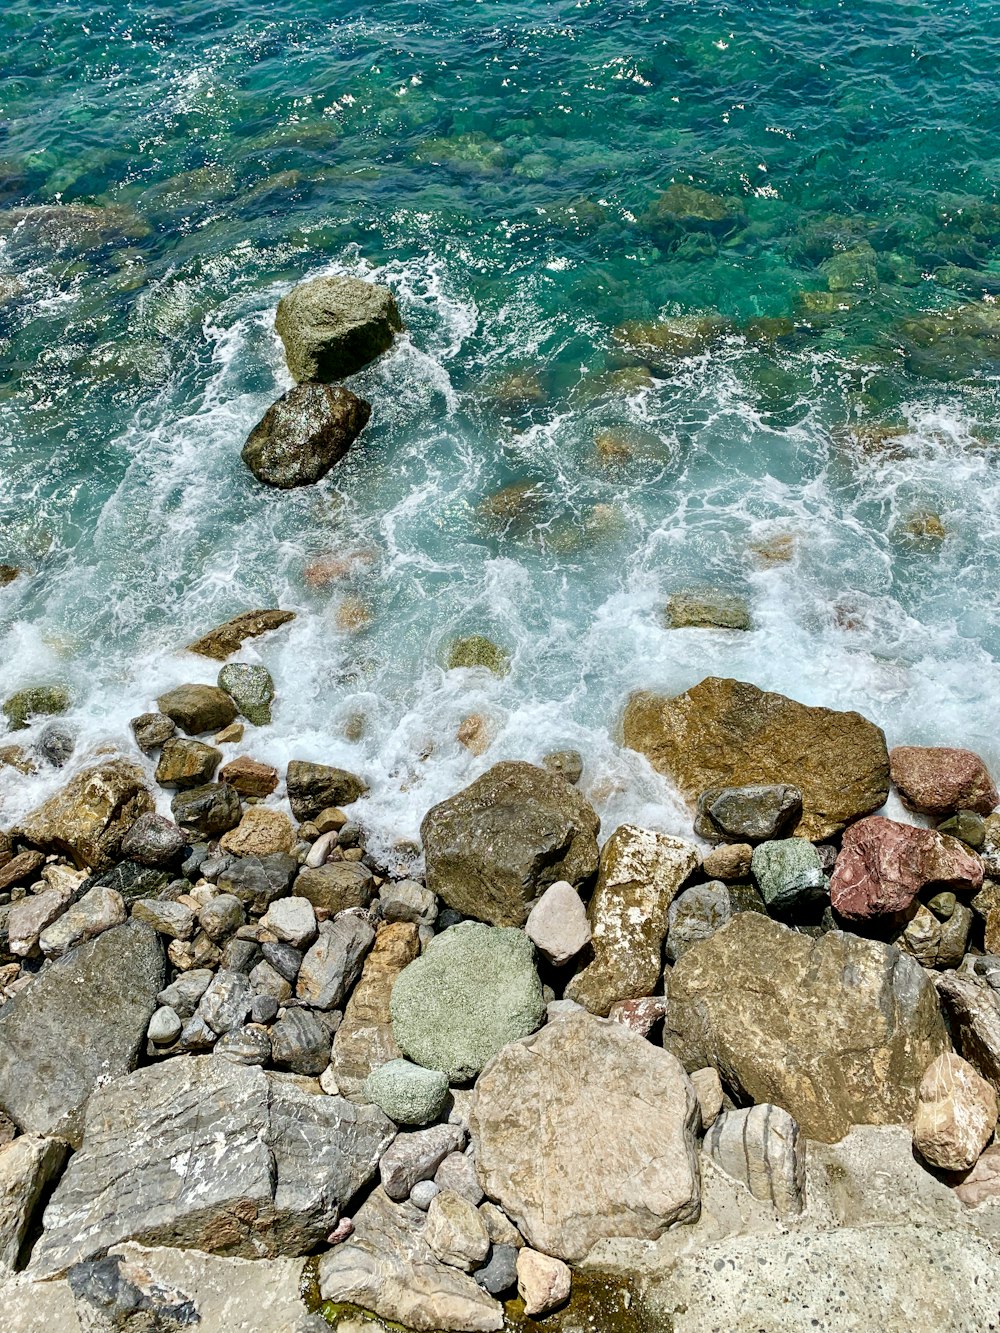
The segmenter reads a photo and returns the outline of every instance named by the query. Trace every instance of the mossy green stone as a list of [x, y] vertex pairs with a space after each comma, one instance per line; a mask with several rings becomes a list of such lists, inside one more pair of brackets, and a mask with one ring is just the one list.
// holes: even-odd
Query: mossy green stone
[[484, 667], [500, 678], [509, 672], [510, 657], [509, 652], [485, 636], [477, 634], [454, 640], [449, 646], [446, 663], [447, 669]]
[[404, 1059], [395, 1059], [379, 1067], [370, 1074], [364, 1084], [364, 1096], [398, 1124], [421, 1126], [436, 1120], [443, 1110], [448, 1094], [448, 1078], [442, 1071], [423, 1068]]
[[32, 686], [19, 691], [10, 696], [3, 705], [2, 711], [9, 721], [11, 730], [18, 730], [26, 728], [34, 716], [61, 714], [66, 712], [70, 706], [70, 697], [67, 690], [60, 686]]
[[275, 693], [272, 677], [264, 666], [244, 663], [231, 663], [224, 666], [219, 673], [218, 684], [234, 701], [241, 715], [255, 725], [269, 725], [272, 719], [270, 705]]

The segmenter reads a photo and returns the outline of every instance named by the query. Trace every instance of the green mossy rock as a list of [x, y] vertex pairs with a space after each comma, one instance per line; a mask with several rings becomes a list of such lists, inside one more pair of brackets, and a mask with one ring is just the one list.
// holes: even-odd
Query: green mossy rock
[[322, 277], [300, 284], [279, 302], [274, 326], [284, 345], [289, 370], [297, 381], [333, 382], [355, 373], [389, 349], [396, 333], [404, 328], [393, 295], [386, 287], [349, 277]]
[[70, 708], [70, 697], [68, 692], [62, 685], [28, 687], [13, 694], [3, 704], [2, 710], [10, 725], [11, 730], [25, 729], [36, 716], [53, 715], [65, 713]]
[[508, 673], [510, 662], [510, 652], [485, 636], [477, 634], [453, 640], [448, 648], [446, 660], [446, 669], [484, 667], [500, 678]]
[[269, 725], [272, 719], [270, 706], [275, 694], [273, 680], [267, 668], [261, 665], [241, 663], [230, 663], [222, 667], [218, 677], [218, 687], [231, 697], [242, 716], [255, 725]]
[[424, 1068], [404, 1059], [395, 1059], [379, 1067], [370, 1074], [364, 1085], [364, 1097], [375, 1104], [397, 1124], [421, 1126], [436, 1120], [443, 1110], [448, 1094], [448, 1078], [443, 1072]]

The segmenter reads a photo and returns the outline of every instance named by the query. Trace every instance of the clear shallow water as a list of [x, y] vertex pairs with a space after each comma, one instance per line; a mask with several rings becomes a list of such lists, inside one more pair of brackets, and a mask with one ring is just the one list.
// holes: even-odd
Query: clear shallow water
[[[114, 5], [12, 1], [0, 15], [5, 62], [0, 99], [0, 558], [35, 571], [0, 592], [2, 691], [46, 679], [70, 684], [82, 746], [127, 743], [127, 720], [173, 682], [215, 679], [212, 665], [176, 651], [193, 636], [249, 606], [290, 606], [298, 621], [241, 654], [270, 665], [279, 690], [274, 727], [248, 734], [242, 750], [278, 763], [295, 756], [341, 763], [372, 780], [366, 820], [381, 845], [414, 835], [424, 810], [496, 759], [575, 745], [587, 758], [585, 786], [611, 828], [624, 817], [679, 831], [687, 821], [645, 762], [615, 743], [622, 703], [632, 688], [684, 689], [708, 673], [733, 674], [806, 701], [859, 709], [885, 727], [891, 740], [969, 744], [1000, 765], [993, 715], [1000, 696], [1000, 482], [996, 424], [1000, 354], [997, 64], [1000, 14], [995, 4], [840, 4], [574, 3], [387, 3], [362, 16], [342, 3]], [[271, 324], [277, 299], [298, 280], [326, 271], [372, 275], [395, 289], [410, 331], [393, 353], [351, 383], [374, 403], [374, 421], [350, 456], [318, 487], [282, 494], [257, 486], [238, 458], [245, 434], [289, 380]], [[659, 615], [668, 594], [710, 584], [745, 596], [756, 627], [747, 635], [664, 628]], [[684, 358], [659, 355], [645, 371], [612, 332], [626, 321], [703, 318]], [[716, 231], [657, 218], [654, 201], [674, 181], [738, 202]], [[450, 638], [480, 631], [512, 652], [508, 677], [441, 670]], [[535, 488], [510, 525], [492, 520], [483, 500], [519, 482]], [[0, 772], [0, 798], [13, 814], [58, 778], [28, 782]], [[454, 737], [470, 713], [484, 714], [496, 739], [475, 758]], [[359, 553], [347, 575], [317, 587], [309, 566]], [[932, 511], [946, 536], [914, 541], [905, 525]], [[935, 327], [925, 316], [975, 306]]]

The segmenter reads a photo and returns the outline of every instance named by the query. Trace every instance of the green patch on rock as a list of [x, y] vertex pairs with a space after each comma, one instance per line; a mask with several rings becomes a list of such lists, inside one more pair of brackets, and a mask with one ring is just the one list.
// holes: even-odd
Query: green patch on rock
[[218, 684], [233, 700], [242, 716], [255, 725], [269, 725], [271, 721], [271, 704], [275, 692], [272, 678], [267, 668], [261, 665], [241, 663], [231, 663], [224, 666], [219, 673]]
[[446, 660], [446, 670], [484, 667], [500, 678], [509, 672], [510, 662], [510, 652], [483, 635], [477, 634], [453, 640], [448, 648]]
[[9, 723], [11, 730], [20, 730], [26, 728], [34, 717], [61, 714], [66, 712], [70, 706], [70, 697], [68, 691], [61, 685], [27, 687], [10, 695], [1, 708]]

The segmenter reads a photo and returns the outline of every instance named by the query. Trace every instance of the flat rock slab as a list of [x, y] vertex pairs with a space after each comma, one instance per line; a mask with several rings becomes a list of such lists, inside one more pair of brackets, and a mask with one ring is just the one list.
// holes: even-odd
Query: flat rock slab
[[243, 613], [213, 629], [200, 638], [187, 645], [187, 651], [215, 660], [224, 661], [241, 647], [245, 640], [257, 637], [289, 622], [295, 618], [295, 612], [277, 609], [267, 609]]
[[889, 792], [889, 760], [883, 731], [857, 713], [811, 707], [737, 680], [709, 677], [676, 698], [638, 692], [629, 699], [623, 719], [624, 744], [645, 754], [654, 768], [675, 783], [692, 807], [706, 789], [791, 783], [802, 792], [803, 814], [794, 832], [815, 841], [839, 832], [849, 821], [880, 808]]
[[696, 1139], [700, 1113], [694, 1089], [677, 1060], [619, 1024], [579, 1013], [558, 1019], [533, 1036], [505, 1047], [481, 1074], [471, 1103], [470, 1124], [481, 1182], [488, 1197], [497, 1201], [532, 1247], [568, 1261], [581, 1260], [599, 1240], [617, 1236], [656, 1239], [672, 1224], [696, 1219], [700, 1202]]
[[51, 1198], [43, 1217], [44, 1231], [33, 1253], [33, 1271], [53, 1276], [126, 1240], [254, 1258], [307, 1253], [335, 1226], [340, 1211], [374, 1175], [380, 1155], [394, 1138], [395, 1128], [377, 1108], [355, 1106], [338, 1097], [327, 1097], [288, 1079], [212, 1056], [176, 1059], [141, 1070], [102, 1089], [88, 1105], [83, 1142]]
[[376, 1189], [354, 1218], [354, 1235], [321, 1257], [319, 1269], [320, 1287], [323, 1299], [353, 1303], [382, 1317], [418, 1331], [459, 1330], [463, 1333], [486, 1333], [503, 1328], [503, 1308], [465, 1273], [439, 1261], [423, 1237], [424, 1215], [412, 1205], [393, 1203], [381, 1189]]
[[663, 1042], [690, 1071], [712, 1065], [738, 1100], [775, 1103], [793, 1115], [805, 1136], [829, 1142], [839, 1140], [854, 1123], [903, 1123], [912, 1120], [923, 1071], [949, 1044], [933, 984], [918, 963], [892, 946], [833, 930], [814, 940], [758, 913], [738, 913], [719, 932], [687, 949], [670, 974]]
[[129, 921], [74, 949], [43, 969], [0, 1010], [0, 1105], [23, 1130], [67, 1137], [75, 1146], [80, 1140], [83, 1108], [96, 1087], [134, 1068], [167, 975], [162, 946], [153, 928], [140, 921]]

